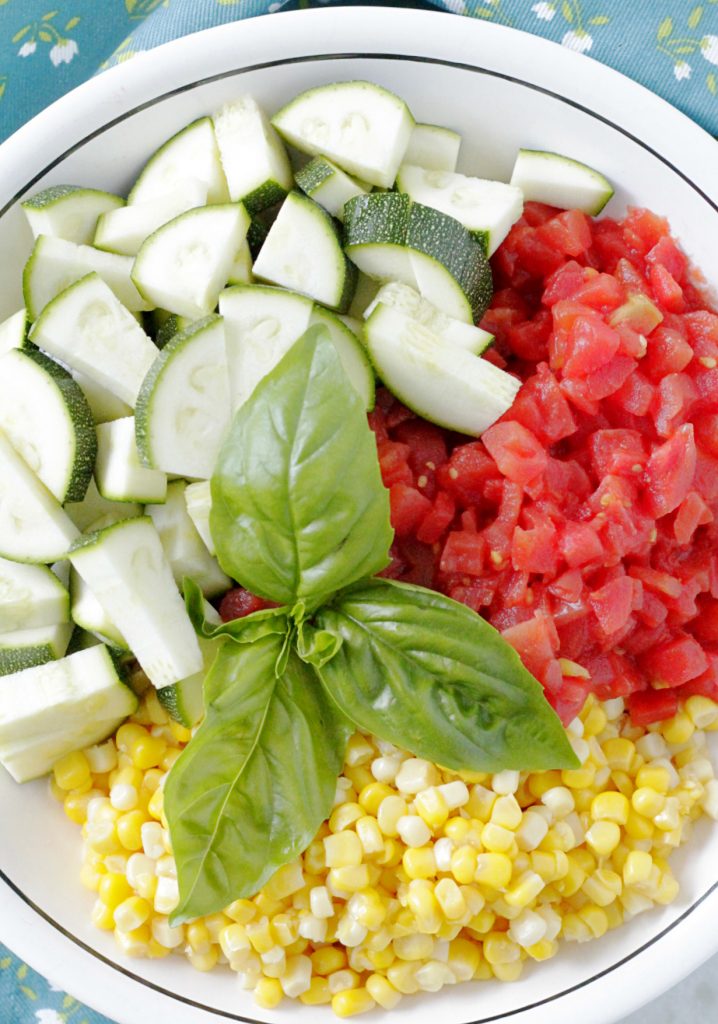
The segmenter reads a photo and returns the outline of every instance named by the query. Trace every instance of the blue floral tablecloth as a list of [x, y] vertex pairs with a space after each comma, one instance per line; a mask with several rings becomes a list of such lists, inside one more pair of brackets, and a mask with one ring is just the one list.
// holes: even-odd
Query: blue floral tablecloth
[[[322, 6], [320, 0], [75, 0], [0, 0], [0, 141], [48, 104], [103, 68], [131, 58], [136, 53], [197, 30], [253, 16], [299, 7]], [[718, 0], [520, 0], [433, 0], [437, 8], [534, 33], [591, 56], [636, 79], [681, 109], [714, 135], [718, 135]], [[83, 1006], [71, 996], [57, 990], [0, 944], [0, 1024], [108, 1024], [107, 1019]], [[413, 0], [399, 0], [398, 6], [411, 6]]]

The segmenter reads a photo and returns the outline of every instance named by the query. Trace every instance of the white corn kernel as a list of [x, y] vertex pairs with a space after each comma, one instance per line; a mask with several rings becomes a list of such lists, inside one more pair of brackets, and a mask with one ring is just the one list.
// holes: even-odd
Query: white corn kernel
[[161, 823], [154, 821], [149, 821], [142, 824], [140, 831], [144, 853], [154, 860], [158, 860], [165, 855], [165, 848], [163, 838], [163, 829]]
[[703, 797], [701, 801], [701, 805], [705, 813], [709, 815], [713, 820], [718, 820], [718, 780], [712, 779], [706, 785]]
[[544, 938], [552, 942], [560, 933], [562, 922], [561, 916], [550, 905], [542, 905], [535, 912], [542, 917], [546, 924], [546, 930]]
[[126, 811], [132, 810], [137, 807], [139, 800], [138, 793], [136, 787], [130, 784], [118, 783], [111, 788], [110, 793], [110, 801], [115, 810]]
[[345, 912], [339, 921], [336, 930], [336, 939], [343, 945], [350, 948], [360, 945], [364, 940], [368, 933], [367, 928], [362, 925], [358, 922], [349, 914]]
[[154, 908], [156, 912], [165, 915], [169, 915], [177, 906], [179, 902], [179, 892], [177, 880], [170, 877], [160, 877], [158, 881], [157, 887], [154, 898]]
[[625, 702], [623, 698], [619, 697], [604, 701], [602, 705], [604, 712], [609, 722], [613, 722], [621, 718], [625, 711]]
[[328, 929], [328, 925], [326, 917], [319, 917], [310, 913], [300, 913], [298, 932], [299, 936], [316, 943], [322, 943], [325, 941]]
[[156, 872], [158, 876], [177, 879], [177, 872], [176, 863], [173, 856], [170, 854], [166, 854], [156, 861]]
[[377, 781], [385, 783], [393, 783], [401, 766], [401, 759], [395, 756], [384, 756], [373, 760], [370, 769], [373, 776]]
[[570, 790], [562, 785], [548, 790], [541, 797], [542, 803], [552, 811], [555, 819], [565, 818], [569, 814], [575, 809], [575, 800]]
[[328, 977], [328, 990], [333, 995], [343, 991], [354, 989], [358, 987], [358, 978], [356, 974], [353, 970], [342, 969], [332, 972]]
[[657, 732], [648, 732], [635, 742], [636, 752], [647, 761], [649, 761], [667, 756], [668, 751], [668, 747], [665, 740], [661, 734]]
[[508, 931], [509, 937], [520, 946], [527, 948], [536, 944], [546, 936], [547, 928], [547, 922], [540, 914], [525, 908], [518, 916], [511, 921]]
[[454, 848], [454, 844], [450, 837], [442, 837], [435, 842], [434, 847], [434, 853], [437, 871], [442, 872], [449, 872], [451, 869], [451, 859]]
[[184, 930], [183, 926], [170, 926], [167, 916], [159, 916], [155, 915], [152, 919], [151, 924], [152, 937], [163, 947], [167, 949], [173, 949], [178, 947], [184, 942]]
[[513, 794], [518, 790], [520, 778], [520, 772], [513, 770], [504, 770], [493, 775], [491, 785], [493, 792], [499, 795], [509, 795]]
[[428, 761], [418, 758], [409, 758], [402, 763], [396, 778], [395, 784], [399, 792], [414, 795], [425, 789], [435, 786], [439, 782], [438, 772], [435, 765]]
[[416, 972], [414, 976], [422, 991], [433, 992], [438, 992], [444, 985], [456, 983], [457, 979], [450, 967], [445, 963], [432, 959], [423, 964]]
[[549, 824], [542, 814], [536, 813], [536, 809], [533, 808], [524, 813], [521, 823], [515, 834], [516, 841], [520, 850], [528, 852], [536, 849], [544, 839], [548, 831]]
[[155, 862], [143, 853], [135, 853], [129, 857], [126, 868], [126, 874], [127, 880], [134, 889], [140, 886], [149, 878], [152, 878], [155, 874]]
[[430, 828], [420, 816], [416, 815], [404, 815], [397, 822], [397, 831], [399, 836], [408, 847], [416, 848], [424, 846], [428, 843], [431, 837], [432, 833]]
[[311, 984], [312, 968], [312, 963], [308, 956], [300, 955], [287, 958], [285, 971], [279, 982], [286, 997], [295, 998], [308, 990]]
[[590, 748], [587, 742], [581, 738], [573, 736], [569, 734], [568, 738], [573, 750], [582, 766], [587, 760], [590, 753]]
[[470, 794], [467, 785], [461, 780], [454, 780], [437, 787], [443, 798], [449, 810], [454, 810], [459, 808], [468, 802]]
[[113, 740], [110, 739], [104, 743], [92, 746], [85, 749], [84, 753], [89, 763], [92, 774], [103, 774], [114, 770], [117, 766], [117, 750]]
[[333, 902], [326, 886], [315, 886], [310, 891], [310, 908], [313, 915], [318, 918], [329, 918], [333, 916], [334, 912]]
[[577, 738], [582, 738], [584, 734], [584, 725], [579, 717], [575, 717], [568, 725], [566, 728], [571, 735]]

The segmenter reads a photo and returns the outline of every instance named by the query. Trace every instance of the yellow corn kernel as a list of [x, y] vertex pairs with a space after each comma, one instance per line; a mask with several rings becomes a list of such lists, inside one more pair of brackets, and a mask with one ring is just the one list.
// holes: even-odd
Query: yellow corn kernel
[[330, 868], [340, 868], [361, 865], [363, 857], [363, 849], [358, 835], [352, 831], [343, 831], [326, 836], [323, 841], [326, 866]]
[[234, 921], [241, 924], [245, 924], [252, 920], [256, 915], [256, 907], [249, 899], [238, 899], [232, 903], [225, 909], [225, 913]]
[[526, 949], [527, 954], [535, 961], [540, 962], [547, 960], [555, 956], [559, 949], [559, 945], [555, 940], [551, 940], [544, 938]]
[[[331, 868], [328, 875], [328, 883], [340, 892], [353, 893], [358, 892], [369, 887], [370, 881], [369, 866], [364, 864]], [[350, 833], [341, 833], [338, 835], [345, 835]]]
[[144, 770], [155, 767], [160, 764], [167, 750], [166, 741], [160, 738], [146, 734], [136, 738], [130, 743], [129, 752], [133, 765], [140, 770]]
[[404, 961], [397, 961], [388, 968], [387, 974], [388, 979], [395, 988], [401, 993], [405, 995], [415, 994], [420, 988], [418, 981], [416, 979], [416, 971], [420, 965], [416, 962]]
[[520, 960], [509, 963], [500, 963], [491, 965], [493, 974], [497, 980], [505, 982], [515, 982], [521, 976], [523, 969], [523, 962]]
[[460, 884], [469, 884], [476, 879], [476, 875], [478, 856], [476, 849], [468, 844], [459, 847], [451, 852], [451, 872], [455, 880]]
[[125, 849], [132, 851], [137, 851], [141, 850], [143, 845], [142, 841], [141, 828], [143, 824], [147, 821], [147, 817], [142, 810], [134, 810], [121, 815], [116, 824], [117, 835], [120, 842]]
[[395, 1008], [401, 1000], [401, 994], [391, 983], [387, 978], [379, 974], [371, 974], [366, 981], [366, 989], [373, 1001], [387, 1011]]
[[611, 779], [617, 790], [630, 799], [635, 789], [634, 781], [628, 773], [620, 770], [613, 770], [611, 773]]
[[481, 884], [500, 891], [504, 890], [509, 884], [513, 870], [512, 861], [506, 854], [488, 852], [479, 854], [477, 858], [474, 880]]
[[382, 925], [386, 917], [387, 908], [379, 893], [376, 889], [370, 888], [354, 894], [348, 904], [348, 910], [354, 920], [369, 930], [374, 931]]
[[133, 891], [124, 874], [114, 872], [106, 874], [101, 880], [98, 891], [100, 898], [104, 904], [113, 910], [126, 899], [130, 897]]
[[127, 722], [120, 727], [117, 732], [115, 737], [115, 741], [118, 751], [125, 753], [129, 752], [131, 744], [137, 739], [145, 737], [149, 735], [146, 729], [132, 722]]
[[588, 739], [593, 736], [597, 736], [603, 732], [607, 724], [607, 717], [604, 711], [599, 705], [596, 705], [589, 710], [584, 719], [584, 738]]
[[631, 804], [636, 812], [648, 818], [653, 818], [662, 811], [665, 805], [666, 799], [664, 794], [652, 788], [646, 786], [642, 786], [634, 790], [631, 799]]
[[424, 961], [431, 958], [434, 950], [434, 938], [430, 935], [415, 932], [409, 935], [396, 937], [393, 941], [393, 948], [396, 955], [399, 959], [407, 961]]
[[365, 856], [371, 856], [374, 854], [381, 854], [384, 850], [384, 838], [380, 829], [376, 817], [362, 815], [355, 823], [355, 829], [361, 843], [363, 851]]
[[451, 839], [457, 847], [464, 844], [471, 827], [467, 819], [459, 817], [453, 817], [448, 819], [444, 826], [442, 831], [444, 836]]
[[562, 785], [561, 771], [557, 770], [551, 770], [542, 772], [535, 772], [530, 775], [528, 779], [528, 788], [530, 792], [535, 798], [540, 799], [545, 792], [554, 787]]
[[514, 795], [504, 795], [498, 797], [495, 801], [491, 810], [490, 823], [511, 831], [515, 831], [521, 825], [523, 814], [520, 806]]
[[157, 820], [161, 820], [163, 816], [163, 790], [158, 788], [152, 795], [152, 796], [148, 803], [148, 813]]
[[278, 900], [283, 900], [304, 888], [305, 880], [300, 861], [294, 861], [279, 868], [266, 884], [264, 888], [267, 894]]
[[216, 965], [219, 958], [219, 947], [215, 945], [205, 952], [198, 953], [190, 949], [187, 955], [188, 960], [195, 969], [204, 972], [210, 972]]
[[621, 793], [608, 791], [600, 793], [594, 797], [591, 803], [591, 816], [594, 821], [605, 821], [612, 822], [618, 825], [625, 825], [628, 819], [630, 808], [630, 804], [627, 798]]
[[261, 919], [249, 922], [244, 926], [246, 935], [253, 949], [259, 954], [265, 953], [274, 947], [274, 941], [271, 931], [269, 921], [267, 917], [262, 917]]
[[109, 906], [99, 898], [94, 904], [91, 913], [91, 919], [92, 923], [96, 928], [107, 931], [112, 931], [115, 927], [113, 908]]
[[467, 910], [466, 900], [461, 890], [454, 880], [448, 877], [440, 880], [436, 885], [434, 890], [435, 896], [447, 920], [454, 921], [463, 917]]
[[623, 913], [623, 908], [618, 901], [615, 901], [603, 909], [607, 919], [609, 931], [618, 927], [623, 923], [624, 916]]
[[336, 946], [325, 946], [316, 950], [311, 954], [312, 968], [315, 974], [326, 976], [346, 967], [347, 963], [347, 959], [345, 951], [341, 948]]
[[569, 853], [569, 859], [575, 862], [579, 866], [588, 874], [592, 872], [596, 866], [596, 860], [592, 852], [584, 847], [579, 847]]
[[592, 939], [592, 933], [586, 922], [581, 919], [577, 913], [571, 912], [564, 915], [561, 924], [561, 934], [566, 941], [573, 942], [584, 942]]
[[423, 879], [412, 879], [409, 884], [407, 898], [407, 906], [422, 931], [428, 934], [433, 934], [437, 933], [442, 923], [441, 909], [435, 894], [434, 886], [430, 881]]
[[445, 824], [449, 816], [449, 809], [443, 794], [435, 787], [431, 787], [420, 792], [416, 795], [414, 803], [418, 813], [432, 830], [438, 830]]
[[436, 863], [432, 846], [413, 848], [405, 850], [402, 859], [403, 868], [410, 879], [427, 879], [435, 876], [437, 871]]
[[154, 938], [151, 938], [147, 947], [147, 956], [152, 959], [161, 959], [170, 955], [171, 950], [164, 946]]
[[84, 863], [80, 870], [80, 880], [82, 885], [88, 890], [98, 892], [100, 884], [105, 875], [104, 864], [96, 864]]
[[[376, 855], [375, 862], [378, 865], [389, 869], [394, 867], [400, 863], [403, 855], [403, 847], [399, 842], [391, 838], [384, 839], [384, 848], [382, 853]], [[388, 872], [391, 876], [391, 878], [395, 878], [394, 873]], [[389, 879], [384, 884], [388, 888]]]
[[281, 913], [274, 916], [271, 921], [270, 926], [273, 935], [278, 945], [284, 947], [289, 946], [299, 938], [299, 923], [297, 919]]
[[505, 901], [509, 906], [514, 907], [524, 908], [530, 905], [544, 888], [544, 881], [538, 874], [532, 871], [526, 871], [519, 879], [516, 884], [505, 894]]
[[313, 1006], [331, 1003], [332, 995], [329, 989], [327, 978], [321, 977], [313, 977], [311, 981], [309, 989], [299, 995], [299, 999], [303, 1004]]
[[352, 788], [354, 792], [347, 796], [347, 799], [354, 799], [354, 795], [359, 793], [367, 786], [375, 781], [371, 772], [369, 764], [365, 765], [359, 765], [352, 767], [346, 766], [343, 774], [351, 783]]
[[212, 939], [209, 930], [202, 919], [191, 922], [187, 926], [186, 935], [189, 946], [195, 953], [206, 953], [210, 948], [212, 944]]
[[629, 772], [635, 753], [635, 744], [628, 739], [621, 737], [615, 737], [609, 739], [602, 745], [602, 749], [608, 764], [611, 769], [625, 772]]
[[365, 987], [338, 992], [334, 995], [331, 1003], [334, 1014], [339, 1017], [348, 1017], [371, 1011], [377, 1004]]
[[173, 720], [169, 724], [169, 730], [174, 740], [178, 743], [185, 744], [189, 742], [192, 737], [191, 730]]
[[469, 799], [466, 803], [463, 808], [470, 816], [482, 823], [488, 822], [490, 818], [493, 807], [498, 795], [492, 790], [478, 784], [471, 787]]
[[355, 822], [366, 813], [360, 804], [355, 802], [346, 802], [338, 805], [332, 813], [329, 819], [329, 827], [332, 833], [339, 832], [352, 827]]
[[483, 846], [488, 852], [499, 853], [505, 853], [511, 849], [515, 837], [512, 831], [499, 825], [489, 822], [483, 828], [481, 832], [481, 841]]
[[253, 900], [259, 916], [265, 916], [270, 918], [277, 914], [282, 912], [285, 908], [284, 903], [270, 894], [265, 886], [254, 898]]
[[456, 938], [449, 943], [449, 951], [448, 964], [458, 981], [470, 980], [474, 975], [482, 958], [481, 949], [477, 943], [465, 938]]
[[521, 954], [520, 947], [503, 933], [499, 932], [491, 932], [485, 937], [483, 947], [483, 954], [485, 958], [493, 967], [499, 964], [509, 964], [520, 960]]
[[662, 725], [661, 732], [664, 738], [668, 743], [675, 744], [682, 744], [691, 739], [695, 730], [695, 726], [689, 714], [684, 710], [677, 712], [674, 718], [667, 721]]
[[407, 814], [407, 804], [403, 798], [389, 791], [388, 795], [383, 798], [378, 807], [373, 813], [377, 818], [379, 828], [384, 835], [393, 838], [398, 836], [397, 824], [400, 819]]
[[583, 884], [582, 891], [600, 907], [604, 907], [611, 903], [621, 894], [623, 886], [621, 877], [609, 869], [598, 869], [593, 875], [589, 876]]
[[493, 929], [496, 922], [496, 915], [487, 906], [472, 917], [465, 927], [471, 932], [482, 937]]
[[573, 790], [584, 790], [588, 789], [594, 784], [596, 769], [591, 763], [588, 763], [577, 769], [563, 769], [561, 772], [561, 780], [562, 784]]
[[600, 820], [594, 822], [585, 835], [585, 841], [594, 853], [599, 857], [606, 857], [615, 851], [620, 842], [621, 830], [615, 822], [606, 820]]
[[254, 989], [254, 999], [257, 1005], [263, 1008], [272, 1009], [279, 1005], [283, 998], [283, 991], [279, 979], [267, 977], [261, 977]]
[[696, 728], [701, 730], [709, 728], [718, 722], [718, 704], [706, 697], [698, 695], [693, 695], [684, 703], [684, 708]]
[[633, 808], [624, 827], [626, 833], [631, 839], [638, 840], [651, 840], [655, 832], [655, 828], [651, 820], [639, 814]]
[[168, 747], [159, 762], [159, 767], [165, 771], [169, 771], [177, 760], [182, 752], [179, 748], [173, 747]]
[[594, 938], [601, 938], [607, 931], [609, 926], [607, 916], [604, 909], [594, 904], [587, 904], [578, 911], [578, 915], [587, 926]]
[[667, 769], [661, 766], [644, 765], [639, 768], [636, 777], [636, 783], [637, 787], [648, 787], [666, 795], [670, 788], [671, 777]]
[[147, 901], [138, 896], [130, 896], [114, 908], [114, 917], [116, 928], [122, 932], [132, 932], [141, 927], [150, 918], [151, 908]]
[[91, 783], [91, 771], [89, 762], [85, 754], [81, 751], [75, 751], [58, 760], [55, 764], [53, 770], [54, 779], [58, 787], [64, 791], [74, 790]]
[[380, 806], [385, 799], [395, 795], [395, 791], [389, 786], [384, 783], [377, 782], [373, 780], [362, 788], [359, 795], [358, 801], [366, 814], [376, 816]]
[[679, 884], [675, 878], [668, 872], [664, 872], [661, 876], [658, 888], [653, 897], [654, 901], [661, 905], [666, 905], [670, 903], [678, 896], [680, 888]]
[[66, 795], [63, 804], [64, 810], [67, 817], [76, 824], [83, 825], [87, 819], [87, 808], [90, 800], [99, 795], [97, 790], [90, 789], [84, 793], [70, 792]]
[[640, 850], [632, 850], [629, 853], [622, 867], [622, 872], [624, 885], [629, 886], [633, 886], [646, 882], [650, 878], [653, 865], [653, 859], [650, 853]]

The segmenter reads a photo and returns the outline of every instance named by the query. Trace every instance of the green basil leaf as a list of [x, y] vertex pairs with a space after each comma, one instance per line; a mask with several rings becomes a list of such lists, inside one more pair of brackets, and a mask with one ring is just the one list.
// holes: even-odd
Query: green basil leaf
[[211, 483], [212, 501], [210, 525], [222, 569], [252, 592], [290, 607], [302, 600], [310, 611], [338, 589], [381, 570], [388, 562], [388, 550], [392, 539], [388, 492], [382, 485], [374, 437], [368, 425], [364, 406], [345, 374], [334, 347], [323, 327], [312, 327], [290, 349], [277, 366], [261, 381], [248, 401], [238, 411], [219, 455]]
[[372, 579], [351, 586], [318, 611], [304, 630], [328, 631], [343, 641], [332, 658], [316, 670], [333, 700], [358, 727], [448, 768], [495, 772], [505, 769], [531, 770], [576, 767], [578, 763], [560, 721], [544, 697], [541, 686], [523, 666], [517, 654], [492, 626], [470, 609], [435, 592], [389, 580]]
[[218, 911], [236, 898], [253, 896], [278, 868], [296, 858], [305, 849], [330, 811], [351, 726], [328, 699], [314, 673], [291, 650], [283, 674], [277, 679], [274, 669], [285, 642], [282, 636], [268, 635], [249, 645], [224, 644], [205, 683], [206, 718], [171, 769], [164, 790], [164, 802], [178, 874], [180, 902], [172, 917], [173, 924]]
[[341, 645], [343, 639], [332, 632], [314, 628], [303, 620], [297, 628], [296, 650], [302, 660], [316, 668], [320, 668], [335, 656]]
[[228, 637], [240, 643], [250, 644], [267, 635], [284, 635], [288, 628], [288, 619], [287, 610], [282, 608], [264, 609], [246, 616], [217, 625], [207, 621], [205, 617], [205, 598], [200, 588], [190, 577], [184, 577], [183, 582], [186, 609], [197, 634], [204, 639], [217, 639], [223, 637]]

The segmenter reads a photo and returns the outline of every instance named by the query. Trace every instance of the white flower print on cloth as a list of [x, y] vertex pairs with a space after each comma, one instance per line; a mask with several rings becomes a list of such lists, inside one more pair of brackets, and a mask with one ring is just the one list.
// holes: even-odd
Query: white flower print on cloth
[[52, 62], [56, 67], [63, 63], [70, 63], [79, 50], [77, 43], [72, 39], [65, 39], [56, 43], [52, 48], [49, 55]]
[[686, 80], [690, 78], [692, 71], [692, 66], [685, 61], [681, 60], [674, 65], [674, 76], [679, 81]]
[[466, 3], [462, 0], [445, 0], [445, 5], [446, 9], [454, 13], [461, 14], [466, 14]]
[[564, 34], [561, 43], [564, 47], [580, 53], [584, 53], [590, 51], [593, 45], [593, 39], [591, 35], [584, 30], [579, 29], [577, 30], [570, 30]]
[[556, 11], [554, 3], [543, 0], [534, 4], [531, 9], [539, 20], [550, 21], [555, 17]]
[[18, 56], [25, 58], [31, 55], [36, 51], [37, 45], [33, 39], [24, 43], [23, 44], [18, 51]]
[[35, 1016], [38, 1024], [64, 1024], [64, 1020], [56, 1010], [52, 1009], [43, 1009], [36, 1011]]
[[701, 40], [700, 47], [700, 51], [705, 60], [715, 65], [718, 65], [718, 36], [712, 35], [707, 35]]

